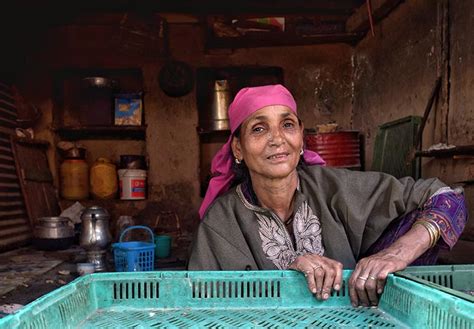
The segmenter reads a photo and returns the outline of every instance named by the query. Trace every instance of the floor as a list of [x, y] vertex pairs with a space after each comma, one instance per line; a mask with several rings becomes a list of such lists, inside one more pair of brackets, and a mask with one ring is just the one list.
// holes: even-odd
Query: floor
[[[58, 251], [42, 251], [29, 246], [0, 254], [0, 318], [17, 310], [45, 294], [54, 290], [76, 279], [79, 275], [76, 270], [76, 264], [87, 260], [86, 251], [78, 246], [74, 246], [69, 249]], [[181, 255], [177, 257], [172, 254], [169, 258], [157, 259], [155, 263], [155, 269], [168, 270], [185, 270], [185, 263], [184, 259]], [[109, 270], [113, 272], [113, 257], [110, 252], [107, 257]]]

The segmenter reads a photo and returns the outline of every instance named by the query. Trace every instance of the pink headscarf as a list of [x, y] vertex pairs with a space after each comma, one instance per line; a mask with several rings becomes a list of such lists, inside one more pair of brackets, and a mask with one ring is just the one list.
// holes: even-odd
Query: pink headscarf
[[[205, 196], [199, 210], [200, 218], [202, 219], [209, 205], [219, 196], [228, 190], [234, 176], [232, 169], [233, 153], [232, 155], [231, 144], [234, 132], [248, 117], [261, 108], [272, 105], [283, 105], [289, 107], [296, 115], [297, 111], [296, 102], [291, 94], [286, 88], [281, 85], [269, 85], [265, 86], [244, 88], [239, 91], [230, 105], [228, 111], [231, 131], [231, 135], [226, 143], [217, 153], [214, 157], [211, 164], [211, 171], [213, 175], [211, 179]], [[311, 165], [317, 164], [321, 165], [325, 164], [324, 160], [316, 153], [308, 150], [304, 150], [304, 160]]]

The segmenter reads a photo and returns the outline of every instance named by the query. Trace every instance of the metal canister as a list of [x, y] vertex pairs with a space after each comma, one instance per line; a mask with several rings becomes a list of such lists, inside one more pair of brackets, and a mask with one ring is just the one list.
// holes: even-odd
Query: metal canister
[[206, 92], [205, 100], [199, 107], [199, 124], [200, 130], [209, 132], [212, 131], [217, 131], [228, 130], [229, 128], [228, 108], [231, 102], [231, 95], [228, 80], [215, 80], [211, 90]]
[[231, 101], [231, 97], [230, 93], [228, 80], [216, 80], [214, 84], [214, 94], [212, 108], [212, 117], [214, 129], [212, 130], [224, 130], [229, 129], [229, 125], [228, 108]]

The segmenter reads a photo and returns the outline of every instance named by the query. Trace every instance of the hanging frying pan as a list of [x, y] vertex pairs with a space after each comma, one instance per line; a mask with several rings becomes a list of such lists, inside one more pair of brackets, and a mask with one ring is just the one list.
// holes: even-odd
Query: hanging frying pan
[[191, 67], [187, 64], [183, 62], [179, 61], [168, 61], [161, 69], [159, 75], [159, 83], [160, 87], [167, 96], [174, 97], [178, 97], [183, 96], [191, 92], [194, 86], [194, 73]]

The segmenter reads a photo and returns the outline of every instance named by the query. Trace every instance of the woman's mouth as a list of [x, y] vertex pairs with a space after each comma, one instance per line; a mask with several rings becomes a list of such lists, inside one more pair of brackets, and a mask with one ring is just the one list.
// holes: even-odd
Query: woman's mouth
[[284, 153], [279, 153], [271, 155], [266, 158], [269, 160], [273, 160], [286, 159], [288, 157], [289, 153], [283, 152]]

